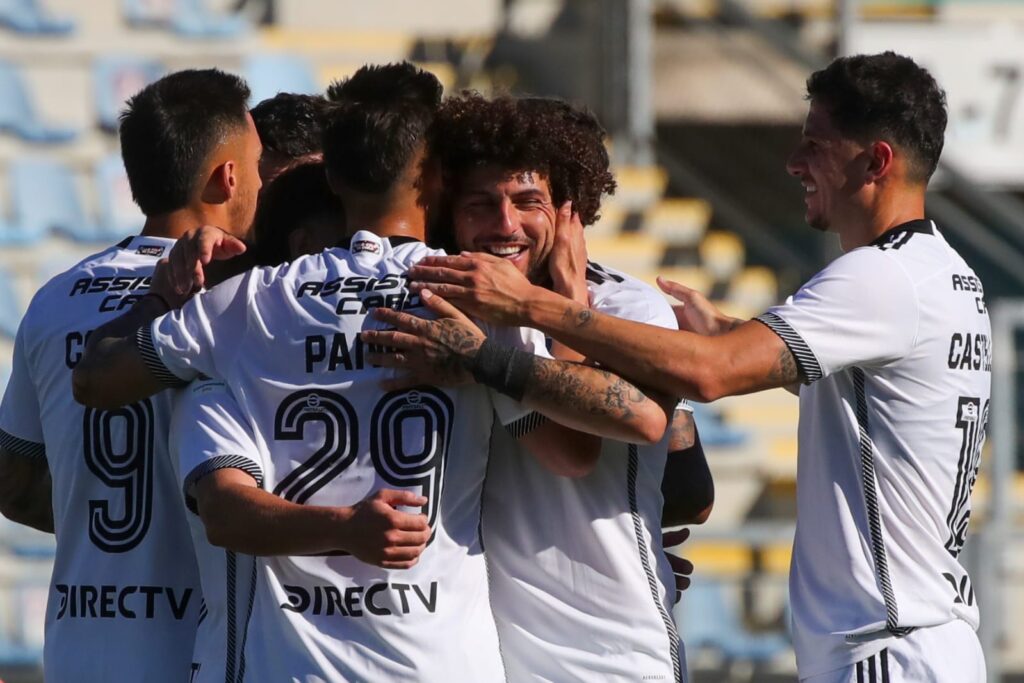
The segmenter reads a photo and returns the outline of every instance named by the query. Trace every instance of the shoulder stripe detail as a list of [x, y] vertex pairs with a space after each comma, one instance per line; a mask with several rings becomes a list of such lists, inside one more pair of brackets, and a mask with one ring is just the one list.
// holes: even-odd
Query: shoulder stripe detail
[[166, 367], [155, 348], [152, 337], [151, 323], [146, 323], [136, 331], [136, 344], [144, 363], [156, 379], [168, 387], [177, 388], [187, 386], [188, 382], [176, 376]]
[[806, 379], [806, 383], [809, 384], [822, 378], [823, 374], [819, 363], [813, 352], [800, 335], [781, 317], [771, 312], [767, 312], [753, 319], [766, 325], [781, 338], [792, 353], [801, 372]]
[[637, 499], [638, 451], [637, 444], [628, 444], [628, 459], [627, 482], [629, 502], [637, 547], [644, 572], [646, 576], [654, 603], [660, 615], [666, 630], [675, 683], [682, 683], [682, 674], [679, 647], [680, 638], [671, 615], [666, 610], [659, 595], [657, 579], [652, 569], [649, 558], [649, 551], [643, 531], [643, 521], [639, 511]]
[[226, 454], [213, 457], [197, 466], [187, 475], [183, 483], [183, 493], [186, 506], [191, 512], [198, 514], [196, 499], [188, 492], [199, 480], [217, 470], [230, 468], [239, 469], [247, 473], [255, 479], [259, 488], [263, 488], [263, 474], [261, 468], [250, 459], [243, 456]]
[[585, 279], [598, 285], [609, 280], [619, 283], [623, 282], [624, 278], [616, 274], [608, 272], [604, 267], [592, 261], [588, 261], [585, 273]]
[[0, 447], [9, 452], [18, 456], [33, 460], [38, 460], [45, 461], [46, 457], [45, 444], [29, 441], [15, 436], [3, 430], [0, 430]]
[[532, 412], [527, 415], [507, 425], [506, 429], [511, 436], [517, 440], [530, 433], [546, 422], [547, 418], [543, 415], [537, 412]]
[[890, 577], [884, 540], [882, 534], [881, 521], [877, 498], [877, 486], [873, 458], [874, 447], [870, 434], [867, 405], [864, 384], [864, 372], [859, 368], [852, 368], [852, 375], [855, 391], [856, 415], [858, 423], [862, 484], [868, 520], [870, 539], [876, 574], [886, 609], [886, 630], [897, 635], [901, 633], [898, 608]]

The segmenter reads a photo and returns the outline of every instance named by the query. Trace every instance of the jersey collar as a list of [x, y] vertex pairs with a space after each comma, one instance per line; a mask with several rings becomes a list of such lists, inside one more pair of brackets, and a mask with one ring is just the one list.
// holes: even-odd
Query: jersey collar
[[903, 233], [911, 233], [934, 234], [934, 225], [931, 220], [923, 219], [918, 219], [903, 223], [892, 228], [883, 233], [870, 243], [870, 246], [879, 246], [888, 243]]
[[118, 248], [141, 255], [159, 258], [166, 256], [174, 245], [176, 240], [170, 238], [136, 235], [126, 238], [116, 245]]
[[[392, 248], [403, 244], [412, 243], [417, 243], [422, 241], [410, 236], [390, 236], [385, 238], [378, 237], [376, 238], [387, 242]], [[343, 239], [335, 245], [337, 248], [351, 249], [352, 242], [354, 235]]]

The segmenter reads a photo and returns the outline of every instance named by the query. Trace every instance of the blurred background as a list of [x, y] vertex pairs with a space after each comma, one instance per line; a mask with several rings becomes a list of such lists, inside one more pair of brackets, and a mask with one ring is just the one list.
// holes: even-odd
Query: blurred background
[[[609, 129], [619, 191], [604, 203], [601, 220], [586, 232], [591, 259], [652, 281], [659, 273], [700, 290], [733, 315], [752, 316], [789, 294], [839, 251], [836, 240], [805, 227], [801, 186], [783, 170], [805, 114], [804, 79], [838, 54], [892, 49], [914, 57], [933, 71], [948, 93], [950, 119], [944, 162], [933, 182], [927, 210], [984, 281], [996, 339], [995, 401], [963, 561], [972, 572], [983, 615], [982, 635], [992, 680], [1024, 680], [1024, 438], [1017, 427], [1024, 413], [1020, 367], [1024, 362], [1024, 2], [1017, 0], [381, 0], [0, 0], [0, 385], [6, 384], [16, 326], [34, 291], [51, 276], [142, 227], [118, 154], [117, 115], [126, 97], [169, 70], [214, 65], [247, 77], [254, 103], [281, 91], [314, 92], [366, 63], [409, 59], [434, 72], [450, 93], [463, 88], [560, 96], [591, 107]], [[694, 681], [794, 681], [795, 664], [789, 640], [786, 583], [795, 513], [797, 399], [780, 390], [698, 406], [697, 421], [717, 483], [715, 513], [681, 550], [698, 567], [692, 584], [677, 609]], [[52, 538], [0, 522], [0, 677], [7, 681], [38, 681]]]

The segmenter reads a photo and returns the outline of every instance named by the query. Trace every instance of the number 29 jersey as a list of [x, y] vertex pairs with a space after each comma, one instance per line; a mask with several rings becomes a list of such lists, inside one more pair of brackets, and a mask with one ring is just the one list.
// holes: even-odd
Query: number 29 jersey
[[238, 630], [247, 681], [504, 681], [488, 598], [486, 573], [479, 536], [480, 501], [495, 407], [506, 424], [524, 415], [520, 408], [480, 387], [385, 392], [379, 385], [391, 372], [371, 365], [359, 332], [378, 325], [368, 312], [378, 305], [407, 310], [419, 308], [419, 299], [407, 291], [404, 272], [423, 257], [438, 253], [417, 242], [391, 241], [361, 230], [352, 237], [349, 249], [336, 248], [275, 268], [256, 270], [224, 283], [140, 331], [140, 348], [153, 371], [169, 381], [194, 379], [198, 372], [225, 381], [232, 391], [255, 444], [246, 454], [207, 454], [213, 463], [199, 468], [230, 466], [248, 470], [267, 490], [296, 503], [337, 506], [354, 504], [383, 488], [412, 489], [429, 499], [424, 509], [433, 530], [432, 540], [413, 569], [392, 571], [366, 564], [349, 555], [261, 558], [250, 620]]
[[126, 311], [147, 289], [156, 261], [174, 244], [171, 240], [136, 236], [88, 258], [46, 283], [34, 297], [18, 330], [11, 377], [0, 410], [0, 442], [10, 452], [27, 457], [46, 458], [52, 480], [52, 503], [57, 544], [45, 623], [44, 665], [46, 680], [106, 683], [113, 681], [187, 681], [201, 598], [198, 577], [184, 510], [167, 449], [170, 398], [163, 394], [117, 410], [103, 411], [82, 407], [71, 396], [71, 375], [91, 331]]

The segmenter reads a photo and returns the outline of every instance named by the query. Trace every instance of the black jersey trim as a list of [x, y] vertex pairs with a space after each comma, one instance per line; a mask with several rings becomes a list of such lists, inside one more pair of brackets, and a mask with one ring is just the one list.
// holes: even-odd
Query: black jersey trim
[[257, 559], [253, 556], [245, 555], [245, 557], [250, 560], [251, 566], [248, 595], [247, 598], [247, 608], [240, 647], [239, 663], [237, 677], [237, 683], [244, 681], [246, 668], [246, 648], [249, 628], [253, 612], [257, 579], [258, 577], [258, 564]]
[[605, 282], [612, 281], [619, 283], [625, 282], [622, 276], [610, 272], [598, 263], [592, 261], [588, 261], [585, 273], [586, 280], [595, 284], [601, 284]]
[[532, 432], [548, 421], [547, 418], [539, 412], [531, 412], [525, 416], [508, 424], [505, 428], [512, 437], [517, 440]]
[[144, 363], [156, 379], [166, 386], [173, 388], [180, 388], [186, 386], [190, 383], [181, 379], [169, 370], [160, 357], [155, 347], [152, 336], [151, 323], [146, 323], [139, 328], [136, 333], [136, 345]]
[[135, 237], [136, 236], [129, 236], [120, 242], [116, 244], [116, 247], [122, 249], [127, 249]]
[[225, 683], [235, 683], [237, 667], [237, 640], [236, 607], [237, 565], [237, 557], [235, 551], [225, 550], [226, 564], [226, 601], [227, 613], [226, 638]]
[[858, 424], [862, 485], [868, 521], [870, 539], [877, 581], [881, 590], [886, 610], [886, 630], [895, 635], [905, 635], [910, 630], [899, 627], [899, 610], [890, 577], [877, 497], [877, 483], [874, 465], [874, 446], [870, 434], [870, 425], [865, 390], [865, 378], [863, 369], [853, 367], [851, 371], [855, 392], [856, 415]]
[[916, 234], [925, 234], [934, 235], [934, 226], [931, 220], [919, 219], [901, 224], [891, 228], [877, 237], [870, 245], [884, 250], [891, 249], [898, 250], [903, 246]]
[[780, 337], [792, 353], [806, 384], [810, 384], [822, 378], [823, 372], [817, 359], [810, 347], [804, 340], [783, 318], [772, 312], [767, 312], [753, 319], [767, 326]]
[[15, 436], [3, 430], [0, 430], [0, 447], [13, 454], [30, 460], [46, 462], [46, 455], [45, 444], [29, 441]]
[[638, 448], [636, 444], [628, 444], [628, 456], [627, 485], [630, 509], [640, 560], [650, 588], [652, 598], [665, 627], [673, 669], [675, 683], [682, 683], [682, 674], [679, 647], [680, 638], [672, 617], [665, 608], [659, 596], [658, 581], [652, 569], [649, 557], [649, 551], [643, 531], [643, 521], [639, 512], [637, 491], [638, 469]]

